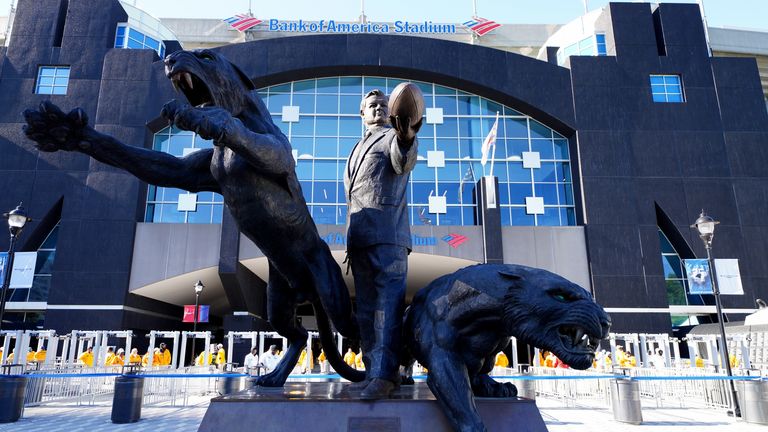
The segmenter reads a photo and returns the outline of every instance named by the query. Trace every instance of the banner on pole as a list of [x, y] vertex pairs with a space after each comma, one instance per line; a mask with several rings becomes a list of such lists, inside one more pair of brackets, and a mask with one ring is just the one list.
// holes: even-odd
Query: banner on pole
[[[195, 305], [185, 305], [184, 310], [182, 322], [194, 323], [194, 315]], [[198, 323], [207, 323], [209, 320], [209, 305], [200, 305], [198, 311]]]
[[[16, 252], [14, 255], [13, 270], [11, 273], [10, 288], [31, 288], [33, 283], [37, 258], [37, 252]], [[5, 274], [8, 258], [8, 252], [0, 252], [0, 284], [4, 281]]]
[[689, 294], [713, 294], [712, 282], [711, 281], [709, 265], [706, 259], [685, 259], [684, 264], [689, 287]]
[[715, 259], [714, 262], [719, 290], [722, 295], [743, 295], [744, 293], [739, 270], [738, 259]]

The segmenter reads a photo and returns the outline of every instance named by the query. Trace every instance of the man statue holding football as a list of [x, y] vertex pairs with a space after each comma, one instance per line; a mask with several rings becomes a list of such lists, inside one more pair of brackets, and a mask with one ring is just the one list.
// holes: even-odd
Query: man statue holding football
[[413, 84], [402, 84], [393, 90], [391, 97], [392, 111], [390, 116], [388, 97], [379, 90], [374, 90], [365, 95], [361, 103], [361, 116], [366, 127], [365, 137], [357, 143], [350, 154], [345, 171], [345, 188], [348, 205], [347, 257], [353, 273], [366, 379], [352, 386], [361, 391], [361, 399], [373, 400], [388, 397], [399, 381], [399, 356], [401, 348], [401, 332], [406, 290], [407, 258], [412, 246], [406, 197], [409, 174], [416, 164], [418, 143], [416, 135], [422, 124], [424, 101], [420, 90]]

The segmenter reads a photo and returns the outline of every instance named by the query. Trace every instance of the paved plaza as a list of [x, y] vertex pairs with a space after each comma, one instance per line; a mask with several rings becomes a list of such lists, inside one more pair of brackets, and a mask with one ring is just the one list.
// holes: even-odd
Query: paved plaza
[[[737, 432], [766, 431], [765, 427], [740, 421], [728, 416], [723, 410], [709, 409], [643, 407], [644, 424], [634, 425], [614, 421], [610, 409], [574, 406], [571, 402], [567, 405], [561, 400], [539, 397], [537, 403], [550, 432], [584, 432], [620, 430], [625, 431], [643, 430], [647, 431], [672, 432]], [[112, 424], [110, 419], [111, 407], [105, 403], [89, 406], [55, 405], [27, 408], [22, 419], [13, 424], [0, 425], [0, 431], [21, 431], [70, 432], [82, 430], [97, 430], [145, 432], [196, 431], [208, 406], [208, 399], [201, 397], [199, 401], [191, 401], [188, 407], [143, 407], [142, 418], [138, 423], [121, 425]]]

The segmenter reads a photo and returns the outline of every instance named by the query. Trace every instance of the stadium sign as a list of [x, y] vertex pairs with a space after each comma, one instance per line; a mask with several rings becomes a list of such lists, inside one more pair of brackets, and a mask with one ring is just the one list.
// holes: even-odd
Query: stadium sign
[[430, 21], [412, 22], [399, 20], [392, 23], [384, 23], [368, 22], [364, 23], [354, 22], [341, 22], [333, 20], [305, 21], [306, 20], [290, 21], [270, 19], [266, 28], [268, 31], [283, 32], [312, 33], [339, 33], [404, 34], [453, 34], [457, 33], [455, 24], [441, 24]]

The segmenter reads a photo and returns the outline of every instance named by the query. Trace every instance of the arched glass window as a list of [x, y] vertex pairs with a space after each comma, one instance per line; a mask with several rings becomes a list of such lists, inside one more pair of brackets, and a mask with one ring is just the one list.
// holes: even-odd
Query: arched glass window
[[[499, 180], [499, 201], [503, 225], [555, 226], [576, 224], [568, 139], [532, 118], [488, 99], [452, 88], [425, 82], [415, 82], [424, 92], [427, 111], [424, 125], [419, 133], [419, 148], [417, 165], [411, 175], [408, 196], [411, 224], [454, 225], [475, 225], [474, 191], [476, 182], [484, 175], [484, 168], [480, 163], [482, 143], [499, 115], [493, 173]], [[405, 80], [383, 77], [352, 76], [311, 79], [280, 84], [258, 90], [275, 122], [289, 138], [296, 161], [296, 171], [315, 223], [343, 225], [346, 221], [346, 205], [343, 187], [343, 172], [347, 158], [364, 131], [359, 112], [362, 96], [372, 89], [380, 89], [388, 93]], [[178, 210], [180, 191], [159, 193], [161, 188], [150, 188], [146, 220], [153, 222], [191, 222], [189, 215]], [[178, 148], [195, 140], [194, 134], [167, 128], [155, 135], [155, 148], [180, 156]], [[185, 142], [173, 152], [174, 139]], [[434, 204], [445, 199], [445, 208]], [[485, 167], [486, 174], [490, 169], [490, 162]]]

